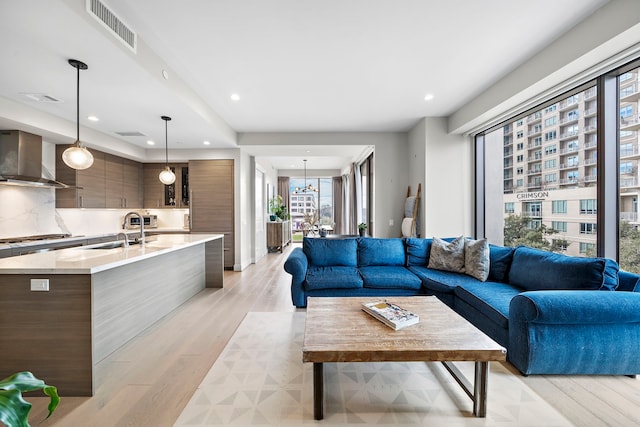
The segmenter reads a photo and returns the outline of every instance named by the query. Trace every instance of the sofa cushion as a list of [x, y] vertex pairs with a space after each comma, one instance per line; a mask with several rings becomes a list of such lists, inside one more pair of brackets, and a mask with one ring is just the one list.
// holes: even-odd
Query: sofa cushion
[[512, 298], [521, 293], [521, 290], [508, 284], [497, 282], [487, 282], [483, 283], [477, 281], [464, 283], [460, 286], [456, 287], [455, 292], [456, 297], [465, 302], [476, 309], [491, 320], [499, 325], [504, 329], [508, 329], [509, 305]]
[[412, 238], [406, 238], [405, 241], [407, 266], [426, 266], [428, 262], [432, 239]]
[[359, 267], [374, 266], [405, 266], [405, 249], [404, 244], [401, 238], [359, 238], [357, 241], [357, 258]]
[[640, 275], [621, 270], [618, 272], [619, 285], [616, 291], [640, 292]]
[[577, 290], [582, 289], [589, 290], [615, 290], [618, 285], [618, 265], [614, 260], [603, 258], [584, 258], [569, 256], [532, 248], [521, 246], [515, 249], [509, 273], [509, 283], [526, 290]]
[[306, 288], [311, 290], [324, 289], [347, 288], [363, 288], [363, 281], [356, 267], [332, 266], [327, 267], [310, 267], [307, 271], [305, 283]]
[[320, 267], [333, 266], [340, 266], [357, 267], [357, 239], [334, 239], [312, 238], [303, 238], [303, 250], [309, 261], [310, 266]]
[[464, 270], [465, 274], [469, 275], [483, 282], [487, 280], [489, 274], [490, 262], [490, 255], [488, 243], [486, 239], [474, 240], [470, 239], [466, 239], [464, 245], [464, 253], [465, 263]]
[[462, 273], [456, 273], [428, 268], [423, 266], [413, 266], [407, 268], [413, 273], [417, 275], [422, 281], [422, 286], [427, 289], [436, 292], [453, 294], [456, 287], [462, 284], [470, 282], [475, 283], [483, 283], [474, 278]]
[[408, 289], [420, 289], [422, 285], [422, 281], [419, 277], [412, 273], [407, 268], [400, 266], [371, 266], [367, 267], [360, 267], [359, 270], [363, 280], [363, 287], [368, 288]]
[[505, 247], [489, 244], [490, 256], [490, 267], [488, 280], [503, 282], [508, 282], [508, 274], [511, 264], [515, 248], [511, 247]]
[[432, 243], [428, 263], [429, 268], [460, 273], [464, 273], [464, 264], [465, 260], [464, 255], [464, 244], [465, 238], [461, 236], [450, 242], [434, 237]]

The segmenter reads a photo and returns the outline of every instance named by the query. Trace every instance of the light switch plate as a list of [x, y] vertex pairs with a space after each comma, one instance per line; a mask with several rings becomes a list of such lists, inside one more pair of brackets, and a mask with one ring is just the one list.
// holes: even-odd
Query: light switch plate
[[33, 291], [49, 291], [49, 279], [31, 279], [30, 284], [30, 290]]

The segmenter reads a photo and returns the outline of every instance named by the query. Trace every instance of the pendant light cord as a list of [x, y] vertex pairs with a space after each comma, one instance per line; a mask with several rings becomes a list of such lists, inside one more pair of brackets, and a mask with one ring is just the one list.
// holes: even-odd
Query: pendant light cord
[[80, 128], [79, 121], [79, 111], [80, 103], [79, 99], [80, 95], [80, 66], [76, 67], [77, 71], [77, 92], [76, 90], [77, 96], [76, 102], [77, 112], [76, 118], [77, 118], [76, 122], [77, 128], [77, 138], [76, 143], [78, 147], [80, 147], [79, 128]]
[[165, 166], [168, 166], [168, 120], [165, 120]]

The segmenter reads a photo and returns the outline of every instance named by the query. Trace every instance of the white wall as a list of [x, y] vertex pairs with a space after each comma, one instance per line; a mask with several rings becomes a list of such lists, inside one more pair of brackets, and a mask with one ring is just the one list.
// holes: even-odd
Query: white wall
[[426, 169], [426, 119], [422, 118], [408, 133], [408, 154], [409, 176], [409, 181], [412, 190], [411, 194], [416, 195], [418, 184], [421, 184], [422, 192], [419, 204], [419, 228], [418, 233], [420, 237], [424, 237], [425, 229], [425, 223], [430, 219], [425, 217], [425, 199]]
[[425, 182], [423, 186], [425, 213], [424, 230], [423, 237], [450, 237], [462, 235], [471, 236], [473, 232], [474, 206], [473, 181], [474, 183], [473, 146], [469, 139], [465, 136], [447, 133], [447, 118], [424, 118], [425, 147]]
[[576, 85], [590, 77], [590, 74], [599, 73], [611, 66], [613, 62], [627, 60], [631, 57], [637, 57], [640, 50], [640, 5], [638, 0], [614, 0], [605, 5], [566, 33], [474, 99], [470, 101], [449, 117], [448, 131], [458, 133], [469, 132], [487, 123], [499, 123], [500, 119], [512, 114], [508, 110], [527, 108], [518, 108], [523, 104], [536, 104], [540, 98], [552, 95], [556, 86]]

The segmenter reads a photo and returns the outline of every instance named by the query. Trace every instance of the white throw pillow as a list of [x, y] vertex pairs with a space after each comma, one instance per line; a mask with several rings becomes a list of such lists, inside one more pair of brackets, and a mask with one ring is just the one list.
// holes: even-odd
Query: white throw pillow
[[486, 239], [475, 240], [467, 239], [464, 244], [465, 269], [465, 273], [483, 282], [487, 280], [490, 268], [490, 254], [489, 245]]
[[451, 242], [447, 242], [437, 237], [433, 237], [429, 259], [428, 267], [435, 269], [455, 272], [460, 273], [465, 273], [465, 240], [462, 235]]

